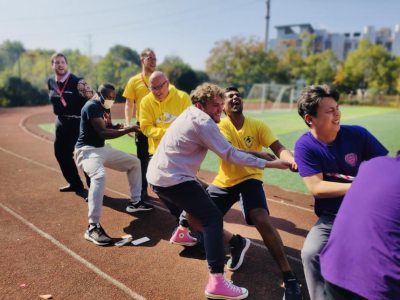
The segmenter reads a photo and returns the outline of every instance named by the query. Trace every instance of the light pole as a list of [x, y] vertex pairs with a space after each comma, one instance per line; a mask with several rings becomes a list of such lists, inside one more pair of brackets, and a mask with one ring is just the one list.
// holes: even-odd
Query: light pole
[[269, 23], [269, 18], [270, 4], [270, 0], [266, 0], [266, 15], [265, 20], [266, 18], [265, 25], [265, 33], [264, 48], [264, 52], [266, 52], [268, 47], [268, 41]]

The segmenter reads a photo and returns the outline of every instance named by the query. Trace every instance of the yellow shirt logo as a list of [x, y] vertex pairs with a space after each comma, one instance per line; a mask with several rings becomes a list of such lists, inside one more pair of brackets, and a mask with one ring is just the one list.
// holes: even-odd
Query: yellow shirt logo
[[156, 123], [161, 123], [168, 124], [173, 122], [173, 121], [178, 117], [167, 112], [163, 112], [159, 117], [159, 118], [156, 119]]
[[254, 138], [250, 136], [248, 136], [244, 138], [244, 141], [247, 147], [250, 148], [252, 147], [254, 140]]

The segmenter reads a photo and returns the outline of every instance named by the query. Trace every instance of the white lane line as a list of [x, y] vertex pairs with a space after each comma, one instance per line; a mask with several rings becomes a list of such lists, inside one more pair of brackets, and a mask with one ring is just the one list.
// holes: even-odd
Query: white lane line
[[27, 133], [36, 138], [51, 144], [53, 144], [54, 143], [50, 141], [35, 134], [29, 131], [24, 125], [25, 121], [30, 117], [32, 116], [30, 115], [29, 115], [25, 117], [20, 120], [19, 126]]
[[44, 232], [34, 225], [22, 217], [6, 206], [1, 203], [0, 202], [0, 206], [9, 213], [38, 233], [43, 237], [47, 239], [58, 247], [65, 252], [83, 264], [88, 268], [104, 279], [108, 281], [130, 296], [134, 299], [141, 300], [145, 300], [145, 298], [135, 292], [117, 280], [108, 275], [92, 264], [74, 252], [58, 241], [50, 235]]
[[291, 204], [287, 203], [281, 202], [280, 201], [268, 198], [265, 198], [269, 201], [275, 202], [280, 204], [283, 205], [284, 205], [300, 209], [314, 213], [314, 210], [306, 208]]
[[[1, 150], [12, 155], [43, 167], [57, 172], [61, 174], [61, 171], [37, 162], [9, 151], [1, 147], [0, 146], [0, 150]], [[108, 188], [105, 188], [108, 190], [122, 196], [129, 198], [130, 196]], [[287, 256], [287, 257], [297, 262], [301, 262], [301, 260], [292, 256], [288, 255]], [[256, 243], [252, 243], [256, 246], [263, 249], [268, 251], [268, 249], [264, 246]], [[161, 210], [169, 213], [169, 210], [166, 209], [157, 205], [153, 205], [156, 207]], [[304, 208], [289, 204], [285, 205], [296, 207], [294, 208], [299, 208], [304, 209]], [[267, 199], [282, 204], [286, 204], [271, 199]]]

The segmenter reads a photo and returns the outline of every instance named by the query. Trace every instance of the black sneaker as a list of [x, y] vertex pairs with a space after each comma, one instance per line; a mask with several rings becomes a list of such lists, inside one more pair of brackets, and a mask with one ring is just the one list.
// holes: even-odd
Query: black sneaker
[[205, 254], [204, 237], [202, 232], [198, 231], [197, 234], [197, 239], [198, 243], [197, 244], [199, 251], [203, 254]]
[[126, 209], [127, 212], [132, 213], [132, 212], [145, 211], [151, 210], [155, 207], [151, 204], [147, 203], [142, 200], [135, 204], [134, 204], [130, 202]]
[[109, 244], [112, 240], [105, 232], [104, 230], [98, 222], [93, 229], [89, 230], [90, 226], [89, 224], [88, 229], [87, 231], [86, 231], [84, 236], [87, 240], [92, 242], [98, 245], [105, 245]]
[[283, 300], [302, 300], [303, 298], [301, 292], [300, 286], [296, 278], [292, 279], [290, 279], [284, 282], [285, 294], [284, 292]]
[[240, 246], [236, 247], [231, 247], [231, 257], [228, 261], [227, 263], [227, 267], [230, 271], [234, 271], [238, 269], [239, 269], [243, 262], [244, 256], [248, 249], [249, 249], [250, 243], [251, 243], [249, 239], [245, 238], [244, 238], [239, 235], [237, 235], [241, 238], [242, 238], [242, 242]]
[[148, 194], [147, 189], [143, 189], [141, 192], [141, 200], [145, 200], [149, 197]]

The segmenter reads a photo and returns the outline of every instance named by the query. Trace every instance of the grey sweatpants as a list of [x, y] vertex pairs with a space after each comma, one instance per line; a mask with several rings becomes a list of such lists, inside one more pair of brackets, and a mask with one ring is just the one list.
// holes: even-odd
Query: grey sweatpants
[[142, 183], [141, 178], [141, 168], [139, 159], [125, 152], [112, 148], [108, 143], [103, 147], [97, 148], [90, 146], [85, 146], [75, 150], [75, 156], [78, 167], [87, 173], [91, 180], [88, 198], [89, 214], [89, 223], [99, 223], [103, 204], [103, 198], [106, 185], [106, 173], [105, 168], [109, 168], [115, 170], [123, 172], [127, 172], [128, 181], [129, 185], [131, 202], [135, 202], [140, 201], [141, 187]]
[[328, 300], [328, 297], [324, 287], [324, 279], [321, 274], [320, 259], [320, 254], [327, 243], [330, 235], [335, 217], [334, 215], [327, 215], [323, 214], [315, 224], [307, 236], [306, 240], [305, 240], [301, 254], [306, 280], [311, 300]]

